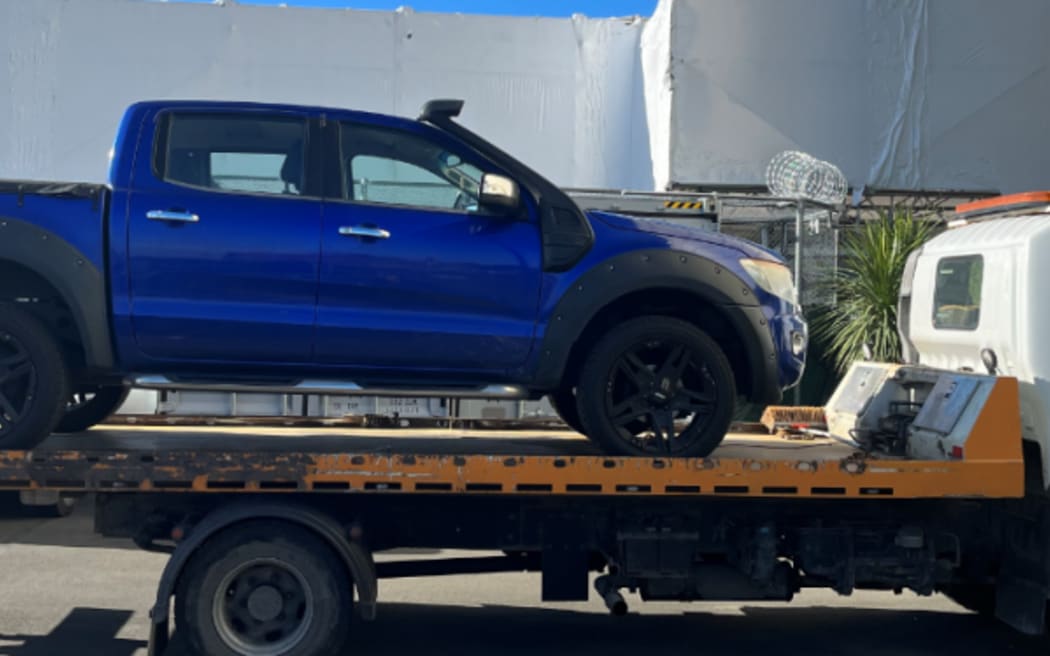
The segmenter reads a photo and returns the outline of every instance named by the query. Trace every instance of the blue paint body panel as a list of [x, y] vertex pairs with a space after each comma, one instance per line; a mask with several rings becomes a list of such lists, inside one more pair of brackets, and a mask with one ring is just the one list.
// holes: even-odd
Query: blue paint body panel
[[28, 194], [23, 196], [20, 203], [18, 193], [0, 193], [0, 217], [9, 217], [25, 221], [63, 238], [99, 270], [105, 269], [104, 218], [109, 195], [103, 192], [97, 200], [73, 197], [64, 197]]
[[[159, 115], [168, 111], [253, 112], [299, 117], [319, 130], [331, 122], [356, 122], [410, 132], [464, 151], [470, 148], [451, 134], [417, 121], [368, 113], [295, 106], [220, 102], [159, 101], [134, 104], [126, 113], [115, 142], [108, 189], [98, 201], [27, 195], [20, 204], [14, 194], [0, 193], [0, 215], [32, 223], [65, 239], [108, 276], [112, 337], [121, 373], [152, 372], [231, 376], [336, 375], [358, 372], [410, 384], [423, 378], [457, 382], [476, 380], [530, 383], [554, 309], [580, 277], [611, 258], [634, 251], [665, 249], [706, 257], [744, 280], [750, 280], [738, 261], [743, 258], [781, 261], [775, 254], [749, 242], [670, 223], [592, 212], [587, 215], [595, 236], [589, 251], [566, 272], [545, 271], [539, 200], [524, 193], [524, 213], [516, 218], [348, 201], [324, 193], [290, 196], [236, 193], [169, 183], [156, 176], [153, 156]], [[792, 336], [807, 330], [797, 307], [752, 285], [775, 350], [778, 387], [794, 385], [801, 376], [805, 353], [792, 353]], [[174, 224], [147, 219], [151, 210], [187, 211], [201, 217], [198, 223]], [[374, 240], [340, 235], [346, 226], [374, 226], [389, 231], [390, 239]], [[507, 174], [495, 161], [482, 162], [489, 173]]]
[[[539, 231], [535, 223], [455, 213], [332, 202], [326, 207], [318, 308], [317, 361], [369, 368], [460, 370], [502, 373], [523, 366], [534, 340], [541, 274]], [[374, 225], [391, 232], [390, 239], [370, 241], [339, 236], [339, 226]]]

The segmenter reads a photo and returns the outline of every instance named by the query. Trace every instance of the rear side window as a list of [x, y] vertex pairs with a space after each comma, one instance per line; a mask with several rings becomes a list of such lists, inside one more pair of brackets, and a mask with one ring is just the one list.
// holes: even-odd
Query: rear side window
[[161, 122], [155, 166], [158, 176], [168, 182], [195, 187], [240, 193], [287, 195], [302, 195], [305, 181], [306, 122], [302, 119], [275, 116], [190, 113], [169, 113]]
[[981, 301], [981, 290], [983, 274], [983, 257], [979, 255], [944, 258], [937, 262], [933, 320], [936, 329], [962, 330], [974, 330], [979, 326]]

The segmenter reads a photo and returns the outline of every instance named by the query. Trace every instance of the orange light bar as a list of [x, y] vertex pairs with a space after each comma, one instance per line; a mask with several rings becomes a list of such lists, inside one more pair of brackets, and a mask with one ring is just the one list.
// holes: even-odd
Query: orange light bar
[[1028, 206], [1045, 205], [1050, 205], [1050, 191], [1036, 191], [1005, 195], [962, 204], [956, 207], [956, 214], [963, 214], [989, 213], [997, 210], [1018, 209]]

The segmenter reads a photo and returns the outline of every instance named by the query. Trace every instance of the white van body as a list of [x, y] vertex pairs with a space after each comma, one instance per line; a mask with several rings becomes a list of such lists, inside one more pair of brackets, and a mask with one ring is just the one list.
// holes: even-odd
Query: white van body
[[907, 361], [941, 369], [986, 372], [981, 350], [990, 349], [997, 357], [997, 373], [1019, 379], [1023, 438], [1040, 446], [1044, 484], [1050, 479], [1050, 358], [1050, 208], [1041, 208], [1016, 215], [985, 219], [950, 229], [927, 242], [911, 259], [902, 282], [900, 324]]

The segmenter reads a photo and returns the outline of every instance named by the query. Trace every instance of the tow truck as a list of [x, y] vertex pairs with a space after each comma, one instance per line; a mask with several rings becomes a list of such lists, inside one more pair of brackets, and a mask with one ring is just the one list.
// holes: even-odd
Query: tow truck
[[[164, 654], [174, 625], [199, 654], [353, 654], [353, 634], [379, 612], [379, 579], [521, 570], [538, 572], [544, 601], [584, 600], [592, 588], [615, 615], [625, 613], [632, 592], [644, 600], [789, 600], [802, 588], [909, 590], [925, 595], [942, 592], [971, 609], [994, 615], [1027, 635], [1044, 633], [1050, 578], [1050, 504], [1047, 496], [1050, 352], [1039, 340], [1050, 263], [1037, 255], [1050, 235], [1050, 192], [987, 200], [960, 206], [950, 227], [911, 256], [903, 282], [898, 319], [906, 353], [903, 363], [856, 362], [820, 412], [771, 407], [762, 425], [737, 425], [715, 451], [704, 458], [609, 456], [573, 433], [517, 434], [364, 431], [352, 441], [322, 430], [287, 428], [101, 428], [79, 435], [55, 435], [31, 451], [0, 451], [0, 489], [31, 495], [95, 493], [97, 531], [133, 539], [141, 548], [170, 553], [151, 612], [150, 655]], [[374, 554], [402, 547], [479, 550], [476, 558], [376, 562]]]

